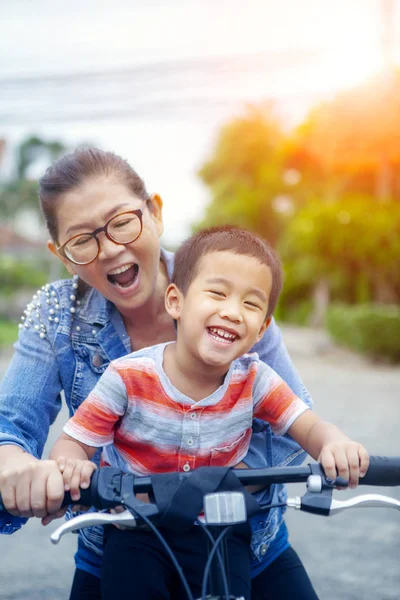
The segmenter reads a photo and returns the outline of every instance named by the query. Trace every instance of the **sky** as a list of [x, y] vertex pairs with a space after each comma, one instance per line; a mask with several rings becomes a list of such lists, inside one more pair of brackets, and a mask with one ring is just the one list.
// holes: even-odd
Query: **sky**
[[[393, 40], [393, 56], [397, 58], [399, 9], [397, 0], [245, 0], [115, 0], [111, 3], [100, 0], [12, 0], [0, 0], [0, 138], [6, 138], [8, 149], [2, 173], [5, 178], [12, 167], [13, 147], [27, 135], [36, 134], [49, 139], [60, 139], [71, 148], [83, 142], [112, 150], [125, 157], [145, 180], [149, 191], [160, 193], [164, 200], [165, 244], [175, 245], [189, 234], [191, 223], [201, 217], [210, 196], [195, 173], [213, 150], [221, 125], [240, 114], [246, 103], [274, 100], [287, 126], [298, 123], [313, 105], [370, 76], [382, 66], [384, 39]], [[392, 6], [391, 22], [384, 27], [385, 5]], [[39, 176], [45, 166], [38, 164], [31, 176]]]

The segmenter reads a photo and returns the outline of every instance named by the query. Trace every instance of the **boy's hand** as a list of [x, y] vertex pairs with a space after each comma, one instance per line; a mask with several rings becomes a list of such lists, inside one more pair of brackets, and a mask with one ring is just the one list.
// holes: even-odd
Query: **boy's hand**
[[349, 481], [349, 487], [353, 488], [357, 487], [360, 477], [362, 478], [367, 472], [369, 465], [369, 456], [367, 450], [359, 443], [348, 440], [327, 443], [322, 449], [320, 454], [317, 460], [322, 464], [327, 478], [335, 480], [338, 476]]
[[96, 464], [88, 460], [75, 459], [59, 456], [56, 461], [63, 476], [65, 491], [70, 491], [71, 499], [77, 502], [80, 498], [80, 488], [87, 489], [90, 484], [90, 479], [92, 474], [97, 468]]

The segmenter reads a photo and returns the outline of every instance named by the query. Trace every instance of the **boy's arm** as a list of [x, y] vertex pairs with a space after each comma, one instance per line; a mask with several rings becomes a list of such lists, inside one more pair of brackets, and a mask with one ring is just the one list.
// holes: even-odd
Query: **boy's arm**
[[127, 404], [127, 394], [125, 385], [118, 371], [111, 363], [100, 378], [95, 387], [64, 427], [64, 431], [58, 439], [51, 451], [50, 455], [58, 464], [64, 478], [65, 490], [70, 490], [72, 499], [77, 501], [80, 497], [79, 487], [86, 488], [90, 485], [90, 476], [97, 466], [89, 461], [98, 449], [113, 442], [115, 425], [123, 415]]
[[312, 411], [306, 411], [297, 418], [289, 428], [288, 432], [306, 452], [316, 460], [322, 463], [326, 476], [334, 480], [338, 475], [349, 482], [349, 487], [357, 487], [359, 477], [364, 477], [369, 465], [369, 458], [368, 453], [362, 445], [350, 439], [334, 425], [323, 421]]
[[66, 433], [62, 433], [51, 450], [50, 453], [50, 458], [56, 461], [63, 475], [65, 491], [70, 491], [72, 500], [79, 500], [80, 496], [80, 487], [84, 489], [88, 488], [90, 484], [90, 478], [93, 472], [97, 468], [94, 462], [90, 461], [98, 448], [89, 446], [73, 438]]

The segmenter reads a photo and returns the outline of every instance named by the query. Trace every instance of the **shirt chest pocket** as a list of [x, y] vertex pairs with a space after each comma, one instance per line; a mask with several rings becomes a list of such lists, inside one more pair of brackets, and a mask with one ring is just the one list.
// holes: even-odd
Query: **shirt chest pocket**
[[248, 449], [252, 433], [251, 426], [233, 442], [228, 445], [214, 448], [211, 450], [210, 465], [215, 466], [234, 466], [246, 456]]
[[99, 347], [98, 345], [79, 342], [72, 343], [76, 361], [76, 366], [72, 389], [71, 402], [74, 412], [82, 402], [89, 394], [92, 391], [100, 377], [104, 372], [109, 364], [109, 359]]

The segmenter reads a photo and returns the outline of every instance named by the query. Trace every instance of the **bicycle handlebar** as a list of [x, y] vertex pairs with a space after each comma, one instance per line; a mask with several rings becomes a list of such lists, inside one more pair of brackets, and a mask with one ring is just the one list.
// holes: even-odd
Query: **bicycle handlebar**
[[365, 476], [359, 481], [360, 485], [383, 486], [396, 486], [400, 485], [400, 457], [371, 456], [368, 470]]
[[[119, 493], [131, 495], [133, 490], [134, 494], [151, 492], [153, 488], [151, 476], [135, 476], [129, 473], [123, 473], [119, 470], [110, 468], [104, 469], [93, 472], [90, 488], [81, 491], [80, 505], [93, 506], [99, 509], [110, 508], [117, 505], [120, 498]], [[306, 482], [311, 475], [320, 475], [327, 487], [346, 487], [347, 483], [338, 477], [332, 485], [326, 482], [325, 476], [321, 465], [317, 463], [313, 463], [297, 467], [276, 467], [257, 469], [237, 469], [233, 471], [243, 486], [252, 485], [265, 485]], [[359, 482], [360, 485], [380, 486], [400, 486], [400, 456], [389, 457], [381, 456], [371, 456], [368, 472]], [[108, 486], [108, 493], [106, 501], [98, 489], [100, 471], [104, 492], [104, 485]], [[63, 506], [73, 504], [69, 493], [67, 492], [64, 499]], [[178, 476], [183, 482], [191, 473], [180, 472]], [[0, 493], [0, 512], [5, 510]], [[117, 482], [119, 487], [118, 494], [116, 489]]]

